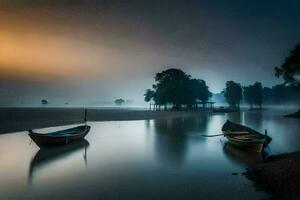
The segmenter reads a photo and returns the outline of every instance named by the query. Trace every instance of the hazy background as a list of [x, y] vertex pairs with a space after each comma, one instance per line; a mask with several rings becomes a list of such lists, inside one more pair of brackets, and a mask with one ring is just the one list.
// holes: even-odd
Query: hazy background
[[30, 105], [39, 104], [42, 98], [49, 99], [50, 103], [60, 105], [66, 102], [73, 104], [85, 104], [96, 105], [112, 101], [117, 98], [132, 99], [137, 105], [142, 103], [145, 89], [151, 87], [155, 73], [165, 69], [169, 66], [178, 67], [195, 77], [203, 79], [207, 82], [212, 92], [220, 92], [224, 87], [226, 81], [231, 79], [246, 85], [260, 80], [264, 86], [271, 86], [282, 81], [274, 76], [274, 67], [281, 64], [284, 58], [299, 40], [300, 30], [300, 1], [296, 0], [264, 0], [240, 1], [234, 0], [220, 1], [182, 0], [153, 0], [149, 1], [135, 0], [24, 0], [0, 0], [0, 105]]

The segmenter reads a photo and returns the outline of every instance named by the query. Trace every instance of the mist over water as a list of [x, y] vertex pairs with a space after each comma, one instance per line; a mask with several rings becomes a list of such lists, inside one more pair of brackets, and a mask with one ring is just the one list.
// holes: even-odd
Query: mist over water
[[[205, 114], [196, 117], [156, 120], [122, 121], [108, 122], [90, 122], [92, 129], [84, 141], [65, 146], [47, 149], [39, 149], [34, 143], [30, 143], [30, 138], [23, 132], [1, 135], [0, 142], [1, 148], [6, 150], [0, 154], [2, 162], [0, 169], [2, 184], [0, 195], [2, 199], [22, 199], [26, 198], [35, 199], [72, 198], [70, 197], [96, 199], [102, 198], [111, 199], [117, 198], [138, 199], [168, 198], [179, 199], [185, 198], [198, 199], [200, 194], [213, 199], [225, 198], [232, 199], [258, 199], [268, 195], [256, 190], [252, 183], [244, 175], [232, 176], [231, 173], [235, 172], [242, 173], [248, 165], [258, 162], [262, 159], [259, 154], [253, 154], [245, 152], [227, 145], [225, 137], [207, 138], [199, 136], [203, 134], [210, 135], [219, 134], [223, 123], [228, 119], [238, 123], [245, 124], [261, 132], [267, 129], [269, 134], [273, 139], [270, 145], [271, 154], [290, 152], [299, 149], [299, 124], [297, 120], [290, 120], [281, 116], [288, 111], [258, 111], [237, 113], [210, 115]], [[47, 128], [38, 131], [43, 132], [67, 128], [67, 126]]]

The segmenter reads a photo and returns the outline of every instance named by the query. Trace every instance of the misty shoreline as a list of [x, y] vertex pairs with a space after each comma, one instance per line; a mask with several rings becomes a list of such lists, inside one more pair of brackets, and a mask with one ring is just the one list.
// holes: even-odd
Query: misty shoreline
[[[34, 129], [55, 126], [68, 125], [82, 123], [84, 122], [84, 108], [73, 108], [41, 107], [27, 107], [25, 108], [0, 108], [0, 118], [1, 122], [0, 129], [0, 134], [10, 133], [29, 130], [30, 129]], [[123, 108], [88, 108], [87, 117], [87, 121], [118, 121], [141, 120], [159, 119], [172, 118], [194, 116], [200, 115], [207, 112], [205, 111], [152, 111], [143, 109]]]

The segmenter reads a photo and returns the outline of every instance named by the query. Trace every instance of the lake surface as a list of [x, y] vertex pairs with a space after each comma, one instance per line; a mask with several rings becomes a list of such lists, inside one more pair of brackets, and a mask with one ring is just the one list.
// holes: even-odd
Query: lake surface
[[[300, 150], [300, 120], [282, 117], [283, 113], [267, 110], [262, 112], [256, 111], [225, 114], [201, 115], [193, 117], [157, 120], [98, 122], [89, 123], [92, 127], [90, 133], [86, 136], [86, 140], [61, 147], [43, 150], [39, 149], [24, 132], [0, 135], [0, 199], [139, 199], [255, 199], [261, 199], [269, 196], [263, 192], [256, 189], [251, 182], [242, 174], [247, 166], [259, 161], [261, 156], [255, 153], [247, 154], [228, 145], [224, 137], [213, 137], [209, 138], [201, 137], [201, 134], [212, 135], [221, 133], [221, 128], [226, 119], [241, 123], [263, 132], [266, 128], [273, 139], [270, 145], [270, 152], [274, 154]], [[41, 129], [41, 131], [57, 130], [58, 127]], [[237, 177], [231, 174], [237, 172]], [[59, 127], [65, 128], [70, 126]]]

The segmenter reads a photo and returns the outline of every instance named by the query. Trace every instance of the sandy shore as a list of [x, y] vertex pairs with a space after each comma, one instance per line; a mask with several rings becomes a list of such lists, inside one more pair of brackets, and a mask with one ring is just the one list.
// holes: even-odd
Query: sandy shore
[[[63, 125], [74, 124], [83, 122], [84, 118], [84, 108], [0, 108], [0, 118], [1, 122], [0, 127], [0, 133], [8, 133], [46, 127]], [[88, 121], [109, 121], [132, 120], [145, 120], [152, 119], [173, 118], [180, 117], [195, 116], [203, 113], [205, 111], [151, 111], [147, 110], [127, 109], [111, 109], [89, 108], [87, 116]]]
[[269, 157], [266, 162], [257, 165], [252, 167], [247, 170], [247, 175], [250, 179], [254, 181], [259, 188], [270, 193], [273, 199], [300, 199], [300, 151], [292, 153], [278, 155]]

